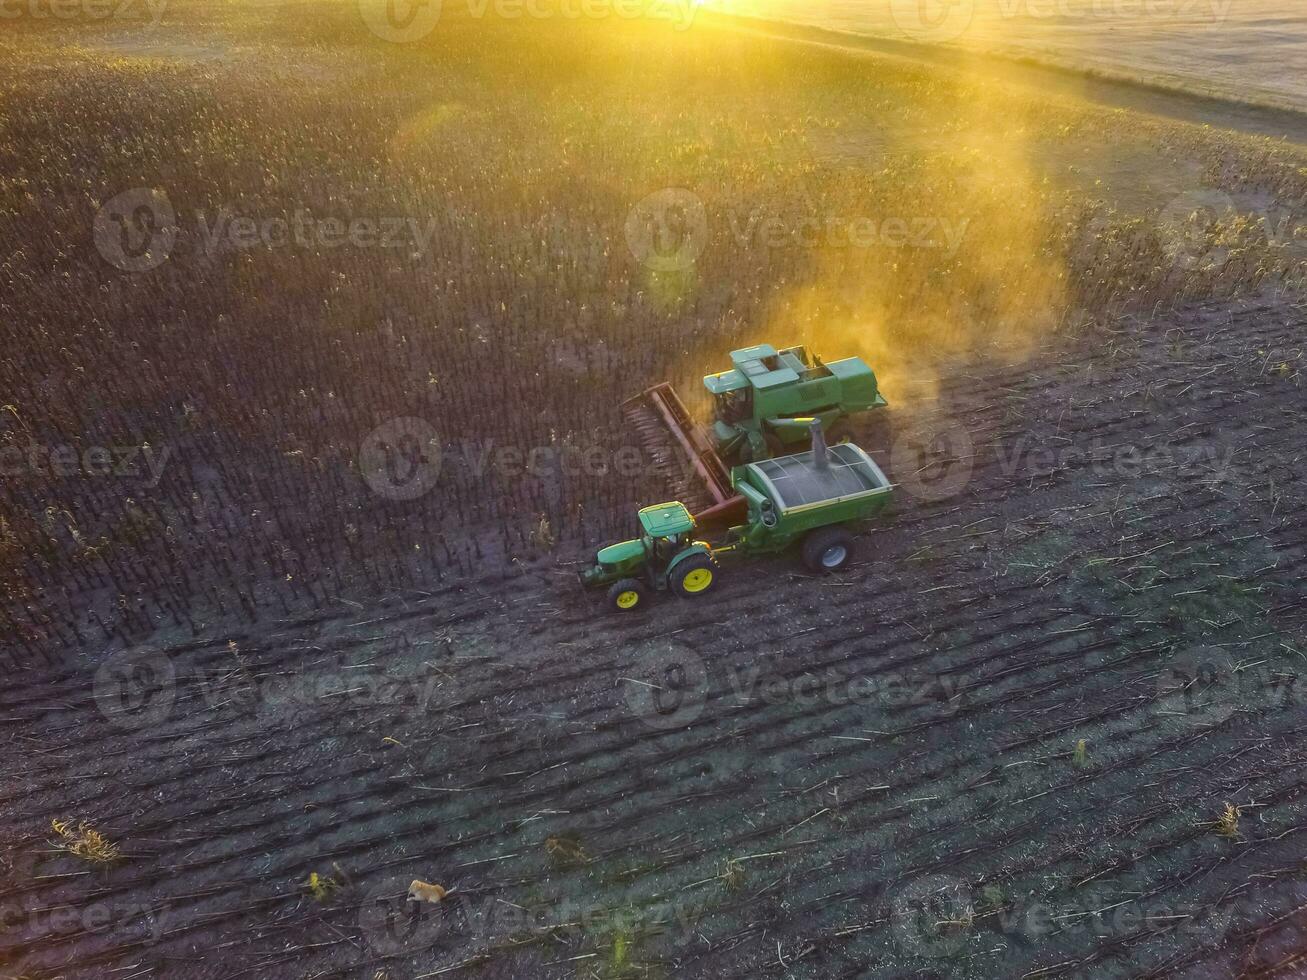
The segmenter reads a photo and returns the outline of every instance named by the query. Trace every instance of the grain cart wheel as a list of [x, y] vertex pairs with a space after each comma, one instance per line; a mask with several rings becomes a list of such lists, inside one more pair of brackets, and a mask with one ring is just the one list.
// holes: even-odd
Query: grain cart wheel
[[608, 594], [608, 602], [610, 607], [616, 611], [625, 612], [633, 611], [643, 606], [648, 594], [648, 587], [642, 582], [635, 579], [620, 580], [610, 587]]
[[852, 534], [840, 527], [825, 527], [811, 532], [804, 541], [802, 548], [803, 561], [808, 568], [815, 573], [824, 574], [839, 570], [846, 566], [852, 556], [854, 544]]
[[711, 591], [716, 586], [719, 575], [719, 565], [707, 554], [699, 554], [684, 560], [673, 569], [670, 578], [671, 587], [677, 595], [686, 598], [699, 598]]

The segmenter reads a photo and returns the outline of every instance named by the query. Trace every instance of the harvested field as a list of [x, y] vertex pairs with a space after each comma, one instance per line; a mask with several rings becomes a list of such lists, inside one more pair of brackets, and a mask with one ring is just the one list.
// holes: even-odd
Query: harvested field
[[882, 3], [806, 3], [801, 0], [706, 0], [707, 9], [807, 24], [842, 32], [978, 50], [1193, 91], [1217, 93], [1231, 99], [1299, 107], [1307, 93], [1307, 49], [1303, 44], [1304, 19], [1302, 8], [1291, 0], [1154, 0], [1150, 4], [1119, 0], [968, 0], [935, 6], [899, 0]]
[[[959, 374], [944, 387], [934, 424], [965, 433], [973, 449], [920, 475], [893, 473], [921, 497], [865, 538], [857, 569], [833, 579], [812, 579], [784, 560], [732, 569], [723, 595], [707, 606], [671, 601], [634, 620], [608, 618], [550, 569], [420, 594], [406, 589], [375, 605], [135, 651], [128, 662], [171, 666], [171, 685], [136, 688], [113, 723], [88, 680], [94, 662], [19, 681], [4, 693], [2, 716], [25, 753], [6, 759], [9, 901], [27, 910], [5, 942], [24, 967], [78, 976], [181, 972], [191, 976], [426, 976], [458, 965], [481, 975], [1108, 976], [1299, 976], [1307, 889], [1302, 745], [1304, 698], [1302, 310], [1266, 303], [1193, 309], [1169, 322], [1135, 326], [1018, 369]], [[100, 870], [48, 847], [50, 815], [87, 820], [120, 844], [125, 858]], [[438, 881], [454, 894], [416, 919], [399, 910], [410, 879]], [[60, 911], [98, 909], [131, 928], [60, 927]], [[314, 871], [342, 885], [318, 902], [304, 888]], [[1240, 815], [1228, 837], [1216, 827], [1227, 801]]]
[[[355, 5], [180, 4], [155, 26], [22, 20], [0, 39], [0, 104], [0, 567], [2, 584], [0, 726], [0, 972], [18, 977], [959, 977], [1299, 977], [1307, 970], [1304, 532], [1307, 156], [1301, 142], [1212, 125], [858, 51], [758, 37], [729, 26], [443, 19], [427, 38], [391, 44]], [[614, 617], [575, 578], [600, 542], [630, 535], [635, 507], [672, 496], [668, 478], [621, 429], [620, 399], [667, 379], [706, 409], [698, 379], [734, 347], [764, 339], [867, 357], [893, 407], [855, 432], [900, 488], [892, 513], [861, 535], [853, 568], [817, 578], [789, 556], [730, 564], [710, 600], [659, 599], [644, 612]]]

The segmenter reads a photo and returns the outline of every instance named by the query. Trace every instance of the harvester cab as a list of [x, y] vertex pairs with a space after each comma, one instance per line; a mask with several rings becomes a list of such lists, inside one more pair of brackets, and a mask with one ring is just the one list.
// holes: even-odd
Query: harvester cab
[[826, 363], [800, 345], [778, 350], [766, 344], [733, 351], [731, 370], [704, 377], [704, 385], [713, 399], [714, 416], [710, 431], [715, 451], [724, 458], [745, 462], [777, 457], [808, 440], [810, 418], [818, 418], [830, 442], [846, 441], [852, 434], [846, 420], [850, 414], [884, 406], [873, 370], [860, 358], [854, 357]]

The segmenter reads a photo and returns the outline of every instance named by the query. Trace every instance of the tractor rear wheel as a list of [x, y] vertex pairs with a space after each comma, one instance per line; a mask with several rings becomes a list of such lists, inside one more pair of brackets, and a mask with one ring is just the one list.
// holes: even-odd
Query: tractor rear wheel
[[853, 554], [854, 543], [853, 536], [846, 530], [840, 527], [824, 527], [811, 532], [804, 541], [802, 548], [802, 556], [805, 564], [813, 573], [826, 574], [842, 569], [847, 565]]
[[644, 603], [648, 594], [648, 589], [645, 583], [635, 579], [622, 579], [611, 586], [607, 595], [609, 606], [613, 609], [620, 612], [629, 612], [640, 608]]
[[719, 566], [709, 555], [699, 554], [684, 560], [672, 570], [670, 578], [671, 587], [676, 594], [685, 598], [698, 598], [704, 596], [716, 586], [719, 575]]

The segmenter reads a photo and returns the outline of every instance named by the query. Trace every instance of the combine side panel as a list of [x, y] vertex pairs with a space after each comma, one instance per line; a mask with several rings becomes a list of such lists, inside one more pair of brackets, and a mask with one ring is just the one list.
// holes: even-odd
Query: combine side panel
[[657, 470], [669, 479], [680, 498], [692, 513], [719, 505], [734, 496], [728, 470], [706, 437], [694, 423], [680, 398], [668, 382], [653, 387], [623, 403], [622, 412], [653, 459]]

